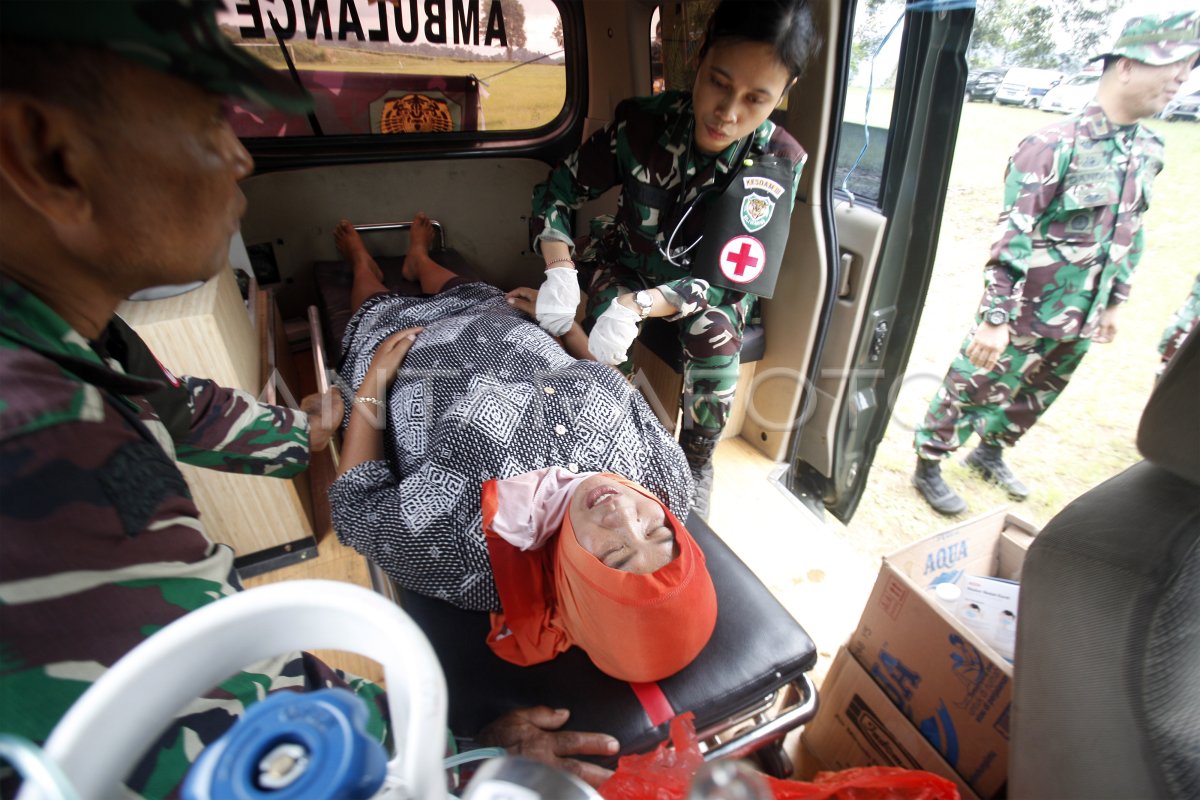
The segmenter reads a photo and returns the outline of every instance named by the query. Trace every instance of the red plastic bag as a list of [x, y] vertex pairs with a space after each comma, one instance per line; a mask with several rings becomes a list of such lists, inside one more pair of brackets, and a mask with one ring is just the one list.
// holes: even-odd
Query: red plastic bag
[[671, 747], [664, 743], [651, 753], [624, 756], [619, 760], [616, 772], [598, 788], [604, 800], [681, 800], [685, 798], [692, 779], [704, 760], [698, 746], [694, 723], [694, 716], [690, 711], [675, 717], [670, 724]]
[[953, 782], [929, 772], [902, 768], [873, 766], [852, 768], [836, 772], [820, 772], [815, 775], [813, 783], [766, 778], [774, 794], [775, 800], [960, 800], [960, 793]]
[[[764, 776], [776, 800], [959, 800], [960, 796], [955, 783], [928, 772], [891, 767], [861, 767], [841, 771], [817, 773], [813, 782], [782, 780]], [[664, 743], [651, 753], [622, 757], [613, 776], [598, 788], [604, 800], [685, 800], [693, 777], [704, 761], [698, 745], [692, 713], [688, 712], [673, 719], [670, 726], [671, 747]]]

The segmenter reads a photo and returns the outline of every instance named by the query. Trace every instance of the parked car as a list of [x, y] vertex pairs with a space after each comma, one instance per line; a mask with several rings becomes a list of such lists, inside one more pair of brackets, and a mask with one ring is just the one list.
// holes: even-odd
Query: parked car
[[1200, 90], [1181, 97], [1177, 97], [1168, 102], [1160, 117], [1167, 120], [1181, 120], [1200, 121]]
[[1039, 104], [1040, 109], [1047, 112], [1075, 113], [1083, 109], [1095, 96], [1101, 74], [1100, 70], [1089, 70], [1077, 74], [1047, 91]]
[[966, 88], [966, 97], [968, 101], [980, 100], [991, 103], [1007, 71], [1007, 68], [988, 68], [971, 73], [968, 77]]
[[1062, 81], [1063, 73], [1054, 70], [1034, 68], [1016, 67], [1008, 70], [995, 95], [995, 101], [1002, 104], [1038, 107], [1043, 96], [1053, 87]]

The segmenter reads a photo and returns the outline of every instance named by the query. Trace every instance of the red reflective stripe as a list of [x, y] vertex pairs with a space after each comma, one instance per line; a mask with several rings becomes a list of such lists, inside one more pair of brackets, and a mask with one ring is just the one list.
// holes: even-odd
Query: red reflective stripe
[[672, 719], [676, 713], [657, 682], [650, 682], [646, 683], [629, 683], [652, 725], [658, 726]]

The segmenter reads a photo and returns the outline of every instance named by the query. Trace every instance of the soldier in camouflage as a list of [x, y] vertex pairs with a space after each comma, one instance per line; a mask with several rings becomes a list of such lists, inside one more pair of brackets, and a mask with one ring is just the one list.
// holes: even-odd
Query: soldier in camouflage
[[1173, 313], [1162, 335], [1158, 348], [1161, 355], [1161, 361], [1158, 371], [1159, 378], [1184, 341], [1195, 328], [1200, 317], [1200, 274], [1197, 274], [1190, 293], [1182, 306]]
[[[644, 319], [659, 316], [677, 323], [684, 357], [682, 443], [696, 483], [693, 512], [706, 517], [712, 484], [712, 454], [732, 406], [744, 327], [755, 297], [719, 287], [693, 276], [678, 252], [703, 235], [706, 204], [747, 154], [778, 154], [790, 163], [797, 182], [807, 156], [797, 141], [766, 118], [796, 80], [816, 43], [807, 0], [724, 0], [710, 19], [692, 92], [669, 91], [650, 98], [630, 98], [617, 105], [613, 119], [556, 168], [534, 189], [532, 221], [536, 244], [546, 261], [546, 278], [537, 300], [537, 320], [549, 333], [560, 335], [571, 326], [580, 300], [580, 266], [588, 296], [585, 325], [592, 355], [630, 375], [633, 366], [627, 355]], [[615, 215], [596, 218], [576, 258], [571, 212], [615, 186], [621, 186]]]
[[[253, 167], [249, 156], [223, 120], [221, 94], [231, 94], [299, 112], [309, 105], [304, 92], [232, 48], [215, 26], [214, 3], [89, 2], [23, 3], [6, 0], [0, 6], [0, 241], [0, 537], [0, 729], [41, 744], [64, 713], [108, 667], [148, 636], [188, 612], [238, 590], [231, 549], [210, 542], [177, 462], [234, 472], [289, 477], [307, 468], [309, 448], [327, 440], [337, 414], [312, 424], [302, 411], [270, 406], [204, 379], [171, 375], [114, 312], [122, 298], [150, 286], [206, 280], [225, 266], [228, 244], [246, 202], [236, 184]], [[126, 781], [133, 794], [152, 797], [173, 796], [193, 759], [268, 691], [347, 684], [372, 702], [371, 733], [384, 737], [379, 687], [357, 679], [347, 680], [311, 656], [293, 653], [250, 667], [183, 709]]]
[[966, 458], [969, 466], [1004, 487], [1014, 499], [1023, 499], [1030, 491], [1003, 462], [1002, 449], [1013, 446], [1063, 391], [1092, 342], [1111, 342], [1117, 330], [1118, 309], [1128, 298], [1131, 277], [1143, 250], [1142, 214], [1149, 207], [1153, 180], [1163, 167], [1163, 141], [1139, 122], [1161, 111], [1188, 76], [1200, 49], [1200, 14], [1188, 13], [1130, 18], [1112, 49], [1104, 55], [1104, 69], [1095, 100], [1079, 113], [1025, 138], [1010, 161], [1006, 177], [1005, 206], [985, 274], [985, 289], [974, 325], [914, 437], [918, 461], [912, 482], [934, 509], [947, 515], [965, 511], [966, 503], [942, 479], [938, 465], [977, 431], [982, 444]]
[[[208, 280], [227, 265], [228, 246], [246, 203], [236, 183], [250, 173], [253, 162], [226, 122], [224, 94], [299, 114], [311, 106], [307, 93], [233, 47], [215, 25], [215, 0], [0, 1], [0, 345], [0, 731], [42, 744], [63, 714], [103, 672], [144, 639], [188, 612], [239, 590], [231, 549], [210, 542], [177, 462], [240, 473], [288, 477], [298, 473], [341, 421], [340, 403], [327, 404], [319, 415], [261, 404], [252, 397], [199, 378], [173, 376], [114, 313], [121, 300], [144, 288]], [[273, 691], [345, 686], [369, 702], [368, 734], [387, 739], [382, 688], [336, 671], [307, 653], [290, 653], [249, 667], [181, 710], [125, 781], [132, 795], [174, 798], [192, 762], [254, 703]], [[478, 732], [477, 741], [551, 764], [597, 784], [610, 772], [569, 755], [617, 753], [618, 743], [609, 735], [561, 730], [570, 712], [543, 706], [509, 712]], [[12, 774], [0, 773], [0, 796], [13, 795]]]

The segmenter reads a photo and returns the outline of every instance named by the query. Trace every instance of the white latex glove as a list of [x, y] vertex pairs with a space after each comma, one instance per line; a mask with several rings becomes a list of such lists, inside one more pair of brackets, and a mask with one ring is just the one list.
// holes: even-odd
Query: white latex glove
[[580, 302], [580, 292], [576, 269], [569, 267], [557, 267], [546, 270], [545, 279], [539, 290], [536, 302], [535, 315], [540, 326], [553, 336], [561, 336], [567, 333], [575, 319], [576, 311]]
[[641, 320], [640, 314], [619, 303], [618, 299], [614, 298], [609, 307], [597, 320], [589, 336], [588, 347], [591, 354], [600, 362], [615, 366], [625, 361], [630, 347], [638, 335], [638, 324]]

